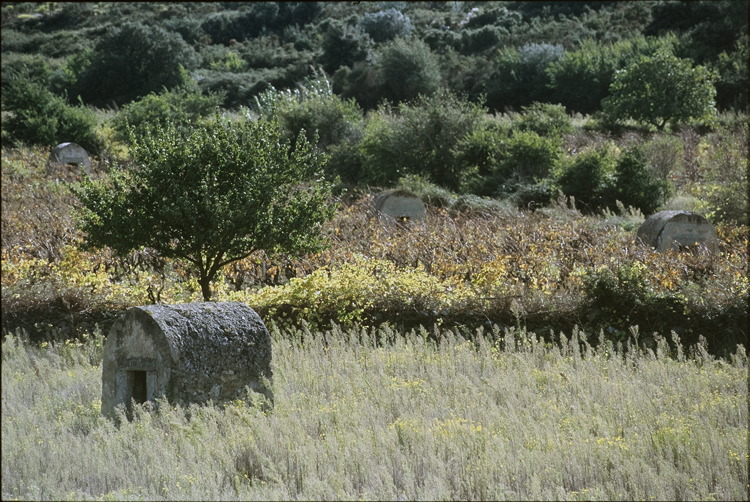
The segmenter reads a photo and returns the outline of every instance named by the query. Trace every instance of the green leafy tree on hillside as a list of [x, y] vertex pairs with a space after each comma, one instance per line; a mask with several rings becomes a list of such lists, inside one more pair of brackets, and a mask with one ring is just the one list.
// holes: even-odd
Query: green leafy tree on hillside
[[394, 102], [402, 102], [414, 99], [420, 94], [425, 95], [432, 95], [440, 85], [440, 75], [438, 58], [422, 40], [408, 40], [399, 37], [382, 50], [379, 66], [382, 80], [387, 93]]
[[465, 165], [457, 163], [453, 151], [461, 140], [478, 128], [486, 113], [485, 107], [469, 102], [464, 96], [457, 96], [444, 89], [431, 96], [420, 96], [411, 103], [401, 103], [395, 110], [389, 103], [384, 103], [371, 115], [359, 148], [363, 156], [363, 178], [368, 183], [384, 186], [391, 186], [402, 176], [412, 174], [423, 176], [431, 182], [453, 190], [458, 189], [465, 175]]
[[72, 95], [80, 95], [85, 102], [98, 106], [106, 106], [113, 102], [122, 105], [153, 92], [160, 92], [164, 87], [171, 89], [186, 83], [188, 79], [187, 71], [197, 66], [198, 58], [194, 50], [176, 33], [167, 31], [157, 26], [147, 26], [140, 23], [127, 22], [118, 27], [109, 29], [99, 42], [90, 57], [90, 63], [76, 70], [75, 81], [71, 87]]
[[616, 119], [623, 119], [630, 117], [639, 122], [650, 123], [662, 131], [667, 123], [708, 118], [715, 113], [714, 99], [716, 93], [711, 72], [700, 66], [693, 67], [689, 60], [681, 59], [667, 53], [661, 52], [651, 57], [642, 56], [640, 60], [624, 70], [616, 72], [613, 82], [610, 87], [610, 96], [602, 101], [605, 113]]
[[122, 255], [141, 247], [152, 248], [165, 258], [186, 259], [197, 270], [203, 298], [207, 301], [211, 298], [210, 283], [225, 265], [244, 258], [261, 249], [273, 253], [305, 253], [322, 249], [321, 226], [334, 215], [335, 207], [329, 203], [330, 186], [320, 175], [323, 163], [301, 133], [293, 150], [281, 138], [276, 121], [242, 121], [237, 124], [218, 118], [202, 127], [179, 131], [173, 125], [163, 128], [159, 127], [141, 138], [133, 138], [134, 147], [131, 152], [136, 167], [112, 175], [108, 184], [102, 181], [93, 182], [86, 177], [80, 187], [71, 189], [82, 205], [80, 224], [86, 235], [84, 246], [88, 250], [107, 246]]

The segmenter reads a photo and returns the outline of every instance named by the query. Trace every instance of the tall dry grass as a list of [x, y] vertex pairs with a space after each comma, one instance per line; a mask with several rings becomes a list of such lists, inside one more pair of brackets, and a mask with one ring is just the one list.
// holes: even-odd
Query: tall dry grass
[[177, 409], [165, 403], [150, 413], [137, 405], [135, 419], [117, 426], [99, 415], [101, 380], [101, 340], [32, 346], [10, 335], [2, 343], [2, 499], [140, 499], [381, 499], [742, 500], [748, 497], [747, 358], [741, 347], [729, 361], [715, 360], [701, 345], [670, 358], [663, 339], [653, 351], [636, 351], [602, 342], [595, 350], [574, 332], [570, 339], [559, 333], [559, 343], [544, 346], [534, 334], [509, 330], [467, 340], [448, 331], [397, 336], [390, 329], [342, 331], [335, 326], [325, 333], [283, 332], [273, 328], [275, 408], [266, 413], [239, 401], [222, 410], [209, 406]]

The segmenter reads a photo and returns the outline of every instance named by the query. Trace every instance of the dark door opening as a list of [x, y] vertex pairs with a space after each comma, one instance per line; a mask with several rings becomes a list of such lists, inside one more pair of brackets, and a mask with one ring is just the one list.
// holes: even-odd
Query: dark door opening
[[132, 374], [133, 381], [132, 392], [132, 397], [135, 402], [139, 404], [144, 404], [147, 400], [147, 371], [133, 371]]

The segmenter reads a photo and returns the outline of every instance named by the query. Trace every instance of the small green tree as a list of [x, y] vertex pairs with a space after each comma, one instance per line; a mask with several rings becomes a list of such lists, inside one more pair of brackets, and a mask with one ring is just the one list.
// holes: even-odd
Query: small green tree
[[395, 109], [388, 103], [382, 104], [377, 111], [371, 114], [365, 130], [365, 135], [359, 147], [363, 157], [363, 178], [366, 183], [383, 186], [391, 186], [401, 177], [408, 174], [417, 174], [440, 186], [454, 190], [458, 189], [465, 175], [464, 169], [466, 165], [457, 163], [453, 152], [461, 140], [478, 128], [484, 119], [486, 110], [483, 106], [469, 102], [464, 96], [457, 96], [444, 89], [431, 96], [421, 96], [409, 103], [402, 103]]
[[69, 91], [72, 97], [80, 94], [86, 103], [102, 107], [108, 105], [113, 101], [120, 106], [153, 92], [160, 92], [164, 86], [169, 89], [185, 84], [188, 79], [187, 71], [197, 66], [198, 57], [192, 47], [187, 44], [179, 34], [167, 31], [157, 26], [149, 26], [138, 23], [128, 22], [117, 26], [110, 27], [98, 42], [94, 51], [88, 55], [90, 61], [83, 61], [75, 57], [71, 58], [71, 82]]
[[426, 95], [431, 95], [436, 92], [440, 84], [440, 71], [438, 58], [425, 43], [418, 39], [412, 40], [397, 38], [382, 50], [379, 64], [380, 74], [387, 96], [395, 102], [405, 102], [416, 98], [419, 94]]
[[648, 216], [656, 212], [659, 207], [665, 202], [671, 194], [671, 186], [667, 179], [658, 179], [648, 167], [648, 163], [643, 148], [639, 146], [634, 146], [623, 153], [618, 161], [615, 169], [616, 177], [615, 190], [616, 194], [615, 198], [623, 203], [625, 207], [632, 206], [640, 209], [644, 215]]
[[136, 167], [112, 175], [108, 184], [101, 181], [93, 182], [86, 177], [79, 187], [71, 189], [82, 204], [80, 222], [86, 237], [84, 248], [91, 249], [108, 246], [121, 255], [140, 247], [152, 248], [165, 258], [185, 259], [197, 269], [204, 301], [211, 298], [210, 283], [222, 267], [262, 249], [272, 253], [304, 253], [319, 250], [322, 246], [321, 226], [335, 213], [335, 207], [329, 203], [331, 188], [320, 175], [325, 161], [315, 154], [302, 133], [293, 150], [281, 139], [278, 124], [273, 120], [231, 122], [218, 118], [201, 127], [180, 131], [172, 124], [165, 128], [158, 127], [141, 138], [134, 138], [131, 153]]
[[713, 83], [713, 76], [710, 71], [700, 66], [693, 67], [689, 60], [678, 58], [665, 52], [660, 52], [651, 57], [642, 56], [639, 61], [625, 69], [617, 72], [610, 87], [610, 96], [602, 101], [605, 113], [616, 119], [632, 118], [637, 121], [651, 124], [662, 130], [670, 122], [709, 118], [715, 113], [714, 99], [716, 93]]

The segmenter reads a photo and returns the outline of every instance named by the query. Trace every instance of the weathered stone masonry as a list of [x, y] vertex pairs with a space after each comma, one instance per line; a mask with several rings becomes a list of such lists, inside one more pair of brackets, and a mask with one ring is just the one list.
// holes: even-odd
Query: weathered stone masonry
[[129, 407], [132, 399], [140, 404], [164, 396], [172, 403], [184, 406], [190, 403], [202, 404], [210, 400], [217, 404], [246, 397], [245, 386], [273, 400], [272, 390], [264, 383], [272, 381], [272, 350], [270, 336], [260, 317], [251, 308], [240, 302], [218, 303], [207, 302], [176, 305], [160, 305], [133, 307], [115, 322], [107, 338], [104, 350], [102, 382], [102, 414], [115, 417], [115, 408], [122, 403]]

